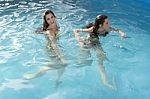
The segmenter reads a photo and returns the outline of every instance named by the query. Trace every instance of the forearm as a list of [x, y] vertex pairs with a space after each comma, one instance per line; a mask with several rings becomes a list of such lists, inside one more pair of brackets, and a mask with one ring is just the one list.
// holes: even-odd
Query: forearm
[[36, 29], [35, 33], [40, 34], [44, 34], [41, 32], [44, 32], [42, 28], [43, 27], [40, 27]]
[[121, 30], [116, 28], [110, 27], [111, 31], [114, 31], [119, 33], [121, 37], [125, 37], [126, 36], [125, 32], [124, 32]]

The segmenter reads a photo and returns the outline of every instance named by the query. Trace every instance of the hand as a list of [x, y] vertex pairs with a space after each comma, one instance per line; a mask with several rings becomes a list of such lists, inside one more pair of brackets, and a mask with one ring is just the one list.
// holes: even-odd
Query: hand
[[126, 37], [126, 33], [120, 30], [119, 31], [120, 35], [123, 39], [124, 38]]
[[80, 47], [84, 46], [83, 45], [83, 38], [80, 37], [79, 32], [82, 30], [80, 29], [77, 29], [73, 30], [75, 37], [78, 42]]
[[36, 29], [35, 33], [38, 33], [43, 31], [42, 28], [40, 28], [40, 27]]
[[80, 29], [74, 29], [73, 32], [76, 33], [80, 32]]
[[75, 29], [73, 30], [76, 40], [77, 38], [78, 43], [80, 41], [80, 37], [78, 32], [80, 32], [80, 29]]

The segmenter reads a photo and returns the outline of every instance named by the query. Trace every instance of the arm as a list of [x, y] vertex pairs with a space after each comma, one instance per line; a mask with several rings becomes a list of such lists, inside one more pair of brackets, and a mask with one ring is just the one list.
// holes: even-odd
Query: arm
[[88, 32], [89, 33], [93, 31], [93, 27], [89, 27], [91, 28], [83, 29], [75, 29], [73, 30], [75, 37], [81, 47], [82, 42], [81, 44], [82, 40], [83, 41], [79, 34], [79, 32]]
[[42, 33], [40, 32], [44, 32], [43, 31], [42, 27], [38, 27], [35, 32], [37, 34], [44, 34]]
[[111, 31], [115, 31], [119, 33], [122, 38], [126, 37], [126, 33], [119, 29], [113, 28], [115, 27], [110, 27]]

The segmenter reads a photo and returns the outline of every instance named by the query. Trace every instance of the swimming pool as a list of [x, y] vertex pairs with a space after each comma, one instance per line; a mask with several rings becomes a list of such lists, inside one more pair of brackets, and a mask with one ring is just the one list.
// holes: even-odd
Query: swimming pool
[[[41, 1], [35, 0], [28, 0], [24, 1], [16, 0], [1, 0], [0, 3], [0, 73], [0, 99], [111, 99], [149, 99], [150, 85], [149, 86], [150, 80], [149, 73], [150, 69], [149, 65], [150, 49], [149, 44], [150, 46], [150, 14], [149, 10], [150, 0], [112, 0], [108, 1], [104, 0], [48, 0], [50, 1], [42, 0]], [[112, 90], [103, 85], [101, 81], [95, 55], [92, 51], [91, 59], [93, 60], [91, 64], [76, 64], [76, 61], [82, 61], [81, 58], [80, 50], [74, 37], [72, 30], [75, 28], [83, 27], [87, 23], [92, 21], [97, 14], [107, 14], [109, 17], [111, 25], [119, 28], [123, 30], [128, 34], [128, 38], [121, 40], [117, 33], [111, 33], [106, 37], [101, 39], [101, 43], [104, 50], [109, 60], [104, 63], [108, 78], [111, 83], [113, 77], [115, 79], [117, 90]], [[33, 33], [37, 27], [42, 26], [42, 14], [45, 9], [52, 9], [56, 13], [59, 24], [61, 28], [61, 35], [60, 41], [62, 53], [64, 54], [66, 59], [70, 61], [70, 65], [66, 66], [62, 76], [58, 87], [55, 86], [55, 82], [57, 75], [56, 70], [50, 70], [42, 76], [31, 80], [26, 80], [22, 77], [25, 73], [30, 72], [34, 72], [40, 67], [48, 64], [49, 60], [50, 60], [45, 50], [46, 41], [43, 35], [37, 35]]]

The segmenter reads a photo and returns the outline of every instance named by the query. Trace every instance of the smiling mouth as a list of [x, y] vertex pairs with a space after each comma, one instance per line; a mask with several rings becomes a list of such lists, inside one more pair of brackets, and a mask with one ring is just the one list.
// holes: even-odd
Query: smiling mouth
[[53, 22], [49, 22], [52, 24], [54, 24], [54, 21], [51, 21]]

